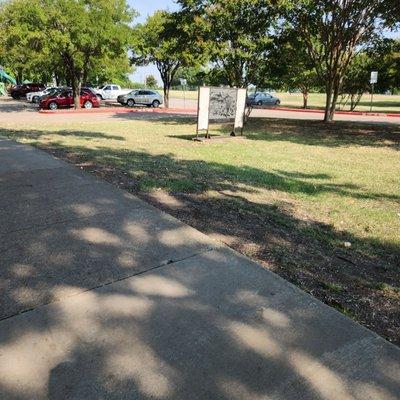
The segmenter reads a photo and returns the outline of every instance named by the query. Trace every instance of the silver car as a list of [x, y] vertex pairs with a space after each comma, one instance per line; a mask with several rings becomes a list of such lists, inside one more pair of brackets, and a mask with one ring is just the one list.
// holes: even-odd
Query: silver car
[[134, 90], [127, 94], [118, 96], [117, 100], [120, 104], [130, 106], [128, 107], [133, 107], [136, 105], [141, 105], [152, 106], [156, 108], [160, 106], [163, 102], [163, 97], [157, 92], [152, 90], [144, 89]]
[[257, 106], [269, 105], [273, 105], [277, 106], [281, 103], [280, 99], [268, 93], [264, 92], [258, 92], [248, 96], [248, 105]]

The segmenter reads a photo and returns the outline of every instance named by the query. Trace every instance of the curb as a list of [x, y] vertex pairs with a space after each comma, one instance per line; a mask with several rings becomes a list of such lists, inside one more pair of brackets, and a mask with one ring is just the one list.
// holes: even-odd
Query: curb
[[[353, 111], [337, 111], [336, 110], [335, 115], [347, 115], [364, 116], [387, 117], [395, 117], [400, 118], [400, 113], [373, 113], [369, 112]], [[293, 112], [308, 113], [313, 113], [324, 114], [324, 110], [314, 109], [299, 109], [280, 107], [274, 108], [275, 111]]]
[[109, 107], [107, 108], [79, 109], [75, 110], [75, 109], [48, 110], [39, 110], [39, 114], [52, 115], [58, 115], [63, 114], [67, 115], [80, 114], [114, 114], [137, 113], [141, 113], [176, 114], [196, 114], [197, 110], [193, 109], [184, 109], [172, 108], [168, 109], [164, 108], [137, 108], [133, 109]]

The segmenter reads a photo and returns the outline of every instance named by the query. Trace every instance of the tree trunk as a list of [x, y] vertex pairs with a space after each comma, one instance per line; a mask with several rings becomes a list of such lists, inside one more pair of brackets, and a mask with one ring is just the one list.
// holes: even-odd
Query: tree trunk
[[303, 109], [307, 109], [308, 107], [308, 92], [306, 91], [304, 91], [302, 92], [303, 96]]
[[79, 109], [81, 107], [80, 100], [80, 95], [81, 83], [79, 79], [75, 76], [71, 78], [72, 82], [72, 86], [74, 103], [74, 107], [75, 109]]
[[326, 100], [324, 118], [324, 122], [331, 122], [332, 120], [332, 116], [330, 112], [332, 100], [332, 82], [328, 82], [326, 86]]
[[354, 94], [351, 95], [350, 106], [350, 111], [354, 111], [355, 107], [356, 107], [355, 96]]
[[22, 84], [23, 80], [22, 70], [17, 70], [15, 76], [17, 84]]
[[165, 108], [169, 108], [169, 98], [170, 84], [164, 82], [163, 88], [164, 96], [164, 102]]
[[336, 110], [336, 107], [340, 89], [340, 81], [338, 82], [334, 82], [334, 88], [331, 106], [330, 111], [330, 121], [332, 121]]
[[325, 110], [324, 122], [332, 122], [335, 113], [337, 101], [339, 94], [341, 86], [341, 82], [340, 78], [336, 77], [327, 83], [327, 96]]

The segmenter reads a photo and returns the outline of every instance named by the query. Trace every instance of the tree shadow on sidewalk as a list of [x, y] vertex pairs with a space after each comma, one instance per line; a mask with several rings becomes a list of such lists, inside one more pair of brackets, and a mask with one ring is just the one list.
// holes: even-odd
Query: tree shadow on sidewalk
[[[59, 180], [58, 170], [43, 181], [43, 172], [28, 177], [30, 186], [21, 191], [18, 200], [29, 217], [37, 218], [36, 203], [48, 202], [44, 218], [55, 217], [37, 228], [4, 233], [1, 250], [1, 303], [6, 311], [23, 312], [50, 301], [53, 305], [0, 322], [0, 397], [11, 399], [52, 398], [92, 398], [119, 399], [128, 393], [131, 398], [145, 399], [150, 398], [187, 399], [193, 397], [215, 399], [278, 397], [283, 398], [321, 398], [327, 400], [338, 394], [343, 398], [358, 397], [372, 389], [395, 398], [399, 384], [391, 373], [398, 361], [394, 353], [374, 353], [367, 330], [363, 341], [358, 326], [348, 326], [342, 316], [318, 304], [283, 281], [244, 259], [238, 259], [228, 250], [210, 251], [205, 247], [209, 242], [168, 216], [119, 191], [112, 191], [100, 181], [87, 180], [71, 169]], [[92, 162], [83, 168], [158, 205], [209, 234], [232, 239], [231, 246], [247, 254], [252, 244], [256, 259], [263, 259], [265, 265], [321, 298], [326, 291], [320, 284], [346, 278], [347, 288], [333, 300], [351, 306], [357, 298], [356, 287], [364, 282], [364, 292], [378, 279], [395, 285], [399, 276], [396, 267], [384, 268], [384, 259], [377, 255], [367, 259], [349, 250], [339, 251], [322, 239], [325, 235], [334, 241], [347, 239], [367, 249], [372, 244], [315, 221], [304, 222], [285, 209], [276, 206], [255, 204], [241, 196], [242, 185], [274, 187], [290, 191], [309, 190], [304, 174], [284, 177], [281, 173], [244, 169], [241, 174], [218, 164], [176, 160], [170, 155], [156, 156], [141, 152], [130, 152], [105, 149], [61, 148], [52, 143], [46, 150], [71, 163]], [[176, 200], [170, 204], [144, 190], [138, 177], [124, 174], [130, 170], [139, 172], [148, 187], [161, 187]], [[387, 337], [396, 315], [386, 314], [389, 324], [383, 325], [378, 317], [364, 322]], [[174, 192], [169, 189], [190, 176], [197, 186], [185, 192]], [[157, 185], [151, 184], [155, 167], [162, 173], [167, 166], [172, 173], [164, 180], [157, 177]], [[206, 190], [230, 192], [218, 199], [207, 198]], [[354, 345], [360, 364], [347, 355], [349, 345]], [[196, 178], [205, 173], [209, 184], [203, 187]], [[381, 250], [388, 254], [394, 250], [389, 244], [380, 243]], [[363, 378], [356, 374], [366, 363], [368, 367]], [[331, 186], [321, 184], [317, 191], [332, 190]], [[144, 268], [155, 268], [152, 273], [141, 274]], [[159, 253], [165, 257], [162, 264], [154, 255]], [[355, 318], [364, 318], [364, 307]], [[347, 187], [337, 187], [345, 196]], [[334, 262], [336, 254], [343, 258]]]

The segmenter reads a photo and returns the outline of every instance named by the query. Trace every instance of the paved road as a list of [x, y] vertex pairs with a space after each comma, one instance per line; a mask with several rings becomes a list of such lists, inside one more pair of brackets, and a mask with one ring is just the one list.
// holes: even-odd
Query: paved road
[[[315, 120], [323, 120], [323, 114], [319, 113], [306, 113], [301, 111], [297, 112], [290, 112], [281, 110], [278, 108], [259, 108], [253, 110], [251, 116], [258, 118], [273, 118], [292, 119]], [[335, 120], [340, 121], [350, 121], [379, 123], [380, 124], [385, 123], [400, 124], [400, 117], [373, 116], [355, 115], [346, 115], [336, 114]], [[186, 100], [185, 102], [181, 99], [171, 99], [170, 103], [173, 108], [186, 108], [197, 109], [197, 100]]]
[[75, 399], [216, 399], [335, 400], [340, 399], [381, 400], [398, 399], [400, 395], [400, 350], [389, 343], [244, 257], [142, 201], [38, 150], [0, 138], [0, 398], [8, 400]]
[[[89, 122], [88, 118], [92, 121], [105, 120], [113, 118], [113, 114], [92, 114], [89, 118], [88, 114], [68, 115], [63, 114], [50, 116], [46, 115], [42, 115], [37, 112], [37, 105], [29, 104], [24, 101], [17, 101], [4, 97], [0, 99], [0, 110], [1, 122], [6, 123], [11, 123], [17, 120], [23, 122], [40, 122], [47, 123], [50, 119], [52, 123], [71, 121], [80, 121]], [[262, 118], [302, 119], [309, 120], [323, 120], [323, 115], [319, 113], [289, 112], [278, 109], [254, 109], [251, 117]], [[351, 115], [338, 115], [335, 116], [335, 120], [342, 121], [352, 121], [382, 124], [400, 124], [400, 118], [396, 117]], [[184, 102], [182, 99], [171, 99], [170, 104], [171, 108], [181, 108], [195, 110], [197, 107], [197, 101], [188, 99]], [[114, 106], [120, 108], [119, 104], [113, 103], [106, 103], [107, 106]], [[138, 115], [129, 116], [127, 113], [126, 117], [138, 118]], [[154, 118], [148, 114], [142, 118]]]

